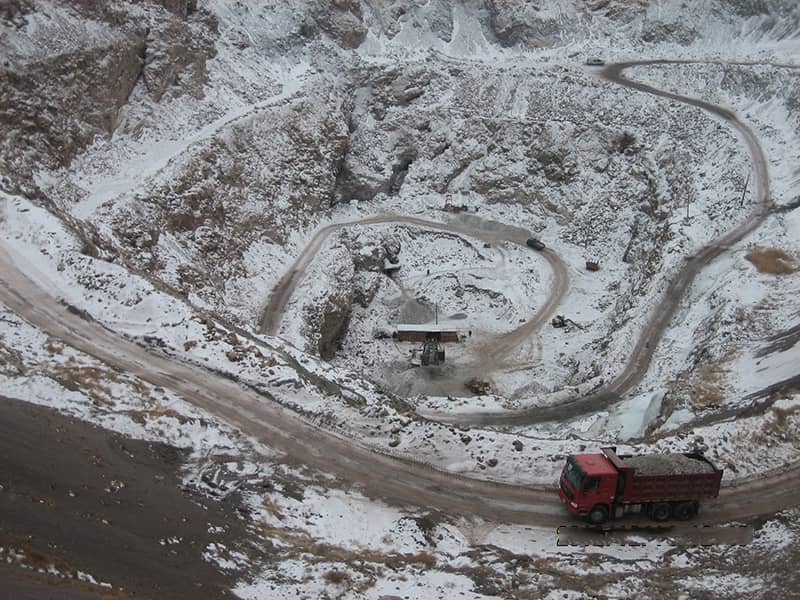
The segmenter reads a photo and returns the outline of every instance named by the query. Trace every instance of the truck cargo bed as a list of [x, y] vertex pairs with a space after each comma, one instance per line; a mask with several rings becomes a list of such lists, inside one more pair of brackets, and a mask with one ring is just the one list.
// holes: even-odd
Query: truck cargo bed
[[634, 468], [637, 476], [684, 475], [702, 473], [712, 473], [716, 470], [713, 465], [706, 460], [696, 458], [691, 455], [677, 454], [668, 454], [664, 455], [645, 455], [626, 457], [620, 457], [624, 465]]
[[602, 450], [620, 473], [618, 496], [626, 503], [697, 501], [717, 497], [722, 476], [722, 470], [717, 469], [710, 461], [701, 455], [692, 453], [682, 454], [634, 456], [617, 456], [613, 449], [606, 448]]

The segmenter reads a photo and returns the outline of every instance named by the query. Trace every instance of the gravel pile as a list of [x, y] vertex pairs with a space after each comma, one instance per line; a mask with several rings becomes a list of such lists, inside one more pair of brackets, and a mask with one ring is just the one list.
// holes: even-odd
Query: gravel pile
[[706, 462], [688, 457], [680, 454], [669, 454], [665, 455], [649, 455], [630, 457], [624, 459], [623, 463], [627, 466], [636, 468], [636, 474], [644, 476], [649, 475], [670, 475], [704, 473], [710, 473], [714, 470], [712, 466]]

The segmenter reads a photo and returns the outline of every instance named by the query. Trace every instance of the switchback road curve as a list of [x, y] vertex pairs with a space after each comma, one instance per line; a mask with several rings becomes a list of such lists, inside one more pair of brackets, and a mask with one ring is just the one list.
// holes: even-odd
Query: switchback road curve
[[[638, 91], [674, 100], [706, 111], [723, 120], [736, 130], [745, 142], [752, 161], [752, 178], [755, 201], [754, 209], [739, 226], [706, 245], [686, 260], [670, 280], [662, 299], [640, 335], [623, 370], [608, 383], [587, 395], [575, 397], [547, 407], [533, 407], [514, 411], [461, 413], [457, 415], [443, 414], [434, 417], [446, 422], [476, 426], [522, 426], [567, 419], [602, 410], [617, 401], [640, 383], [648, 370], [657, 347], [697, 274], [732, 245], [742, 240], [764, 222], [772, 205], [766, 158], [757, 137], [732, 111], [704, 101], [655, 88], [628, 78], [623, 74], [625, 70], [641, 66], [697, 63], [692, 61], [649, 60], [610, 64], [599, 73], [607, 81]], [[289, 270], [275, 287], [263, 312], [261, 323], [261, 332], [276, 335], [285, 308], [323, 242], [334, 231], [345, 226], [400, 222], [406, 222], [486, 239], [485, 232], [471, 228], [400, 215], [388, 215], [326, 226], [318, 231]], [[554, 288], [546, 303], [533, 318], [495, 343], [495, 352], [483, 352], [484, 356], [505, 357], [526, 338], [534, 334], [551, 315], [565, 295], [568, 287], [567, 267], [553, 251], [543, 253], [554, 272]], [[526, 240], [511, 237], [504, 240], [522, 243]], [[501, 241], [505, 239], [494, 234], [489, 241]], [[494, 369], [509, 365], [493, 364]], [[790, 65], [777, 65], [782, 68], [794, 68]]]
[[[557, 498], [554, 487], [513, 486], [473, 479], [436, 470], [427, 465], [374, 452], [351, 440], [311, 425], [267, 396], [241, 386], [236, 382], [198, 367], [156, 355], [102, 326], [71, 311], [28, 277], [10, 252], [0, 243], [0, 300], [11, 310], [46, 333], [116, 369], [127, 372], [153, 385], [169, 389], [190, 402], [285, 455], [280, 460], [289, 464], [301, 464], [335, 476], [343, 487], [354, 485], [367, 496], [398, 506], [440, 510], [449, 515], [484, 519], [488, 521], [550, 527], [574, 523]], [[796, 488], [800, 483], [800, 467], [793, 467], [768, 477], [724, 487], [717, 501], [708, 503], [699, 523], [721, 523], [774, 512], [797, 504]]]
[[[116, 369], [120, 369], [154, 385], [170, 389], [191, 403], [285, 454], [283, 461], [302, 464], [336, 476], [344, 486], [355, 485], [369, 497], [382, 499], [393, 505], [438, 509], [448, 514], [503, 522], [555, 527], [571, 520], [558, 501], [552, 488], [537, 488], [496, 484], [449, 474], [411, 461], [376, 453], [354, 441], [308, 424], [295, 413], [282, 407], [267, 396], [245, 388], [235, 382], [201, 368], [153, 354], [101, 325], [73, 313], [25, 274], [26, 266], [8, 247], [8, 241], [0, 244], [0, 300], [11, 310], [44, 332]], [[800, 484], [800, 467], [792, 466], [778, 473], [723, 488], [718, 501], [707, 504], [701, 522], [716, 523], [772, 513], [798, 504], [795, 488]], [[724, 250], [723, 244], [731, 243], [757, 226], [757, 222], [745, 224], [706, 249], [706, 262]], [[763, 164], [758, 187], [764, 211], [768, 205], [769, 189], [762, 155], [756, 143]], [[688, 282], [705, 263], [698, 258], [687, 274]], [[687, 284], [676, 283], [671, 289], [673, 294], [682, 294]]]
[[480, 426], [521, 426], [566, 419], [601, 410], [618, 401], [641, 382], [650, 366], [653, 354], [697, 274], [732, 245], [740, 241], [761, 225], [768, 216], [772, 204], [767, 162], [762, 148], [754, 132], [731, 111], [704, 101], [655, 88], [630, 79], [623, 74], [625, 70], [640, 66], [674, 64], [687, 64], [688, 61], [651, 60], [611, 64], [601, 71], [601, 77], [610, 82], [638, 91], [674, 100], [706, 111], [728, 123], [744, 140], [752, 161], [752, 179], [756, 206], [741, 224], [721, 237], [707, 244], [686, 260], [671, 279], [656, 312], [651, 315], [624, 368], [612, 381], [588, 395], [571, 399], [551, 407], [531, 408], [517, 411], [472, 413], [458, 416], [457, 423]]
[[[335, 231], [348, 227], [382, 224], [407, 223], [425, 228], [450, 232], [472, 237], [493, 243], [510, 242], [524, 246], [529, 235], [526, 230], [516, 226], [486, 221], [473, 216], [468, 222], [440, 222], [407, 215], [382, 215], [357, 220], [330, 224], [318, 230], [292, 265], [275, 286], [262, 313], [259, 331], [274, 336], [278, 334], [281, 320], [289, 301], [306, 274], [308, 268], [324, 242]], [[563, 300], [569, 288], [569, 277], [567, 267], [559, 256], [550, 250], [545, 250], [535, 254], [545, 259], [551, 269], [553, 278], [549, 286], [549, 292], [546, 300], [533, 317], [520, 326], [490, 342], [489, 347], [480, 349], [477, 353], [485, 367], [489, 356], [493, 368], [500, 368], [505, 365], [500, 364], [523, 340], [532, 335], [551, 317], [557, 307]]]

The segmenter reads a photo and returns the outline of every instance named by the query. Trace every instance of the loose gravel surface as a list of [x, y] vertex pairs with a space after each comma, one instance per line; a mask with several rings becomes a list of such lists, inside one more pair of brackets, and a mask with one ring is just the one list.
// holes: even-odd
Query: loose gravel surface
[[666, 454], [664, 455], [646, 455], [627, 457], [623, 459], [624, 465], [636, 468], [636, 474], [644, 476], [663, 475], [672, 475], [706, 473], [714, 473], [713, 467], [709, 463], [680, 454]]

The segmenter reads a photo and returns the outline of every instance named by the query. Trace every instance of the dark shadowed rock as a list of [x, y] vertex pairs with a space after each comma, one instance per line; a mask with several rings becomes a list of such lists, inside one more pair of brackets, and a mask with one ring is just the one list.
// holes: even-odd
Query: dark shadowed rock
[[185, 18], [185, 17], [196, 9], [197, 1], [195, 0], [162, 0], [162, 5], [172, 13]]
[[[213, 37], [196, 37], [184, 21], [173, 19], [157, 20], [148, 31], [142, 55], [144, 63], [143, 82], [150, 96], [158, 103], [166, 93], [174, 96], [188, 94], [196, 98], [203, 98], [203, 86], [206, 80], [206, 61], [215, 55]], [[211, 21], [208, 28], [213, 31], [217, 24]]]
[[68, 53], [21, 64], [8, 62], [0, 68], [0, 114], [0, 133], [6, 139], [0, 150], [0, 164], [6, 172], [26, 173], [32, 168], [31, 153], [37, 156], [41, 162], [52, 167], [65, 165], [98, 135], [110, 135], [116, 127], [119, 110], [126, 102], [141, 73], [144, 35], [140, 30], [113, 34], [113, 42], [79, 52]]
[[363, 22], [361, 3], [357, 0], [315, 0], [311, 5], [308, 16], [302, 28], [302, 34], [308, 38], [313, 38], [323, 33], [327, 35], [343, 48], [356, 48], [362, 43], [366, 36], [367, 30]]
[[520, 45], [532, 47], [545, 47], [552, 46], [558, 39], [563, 30], [562, 24], [549, 18], [540, 12], [544, 3], [540, 2], [505, 0], [489, 0], [487, 4], [490, 12], [490, 24], [499, 43], [505, 46], [511, 46]]

